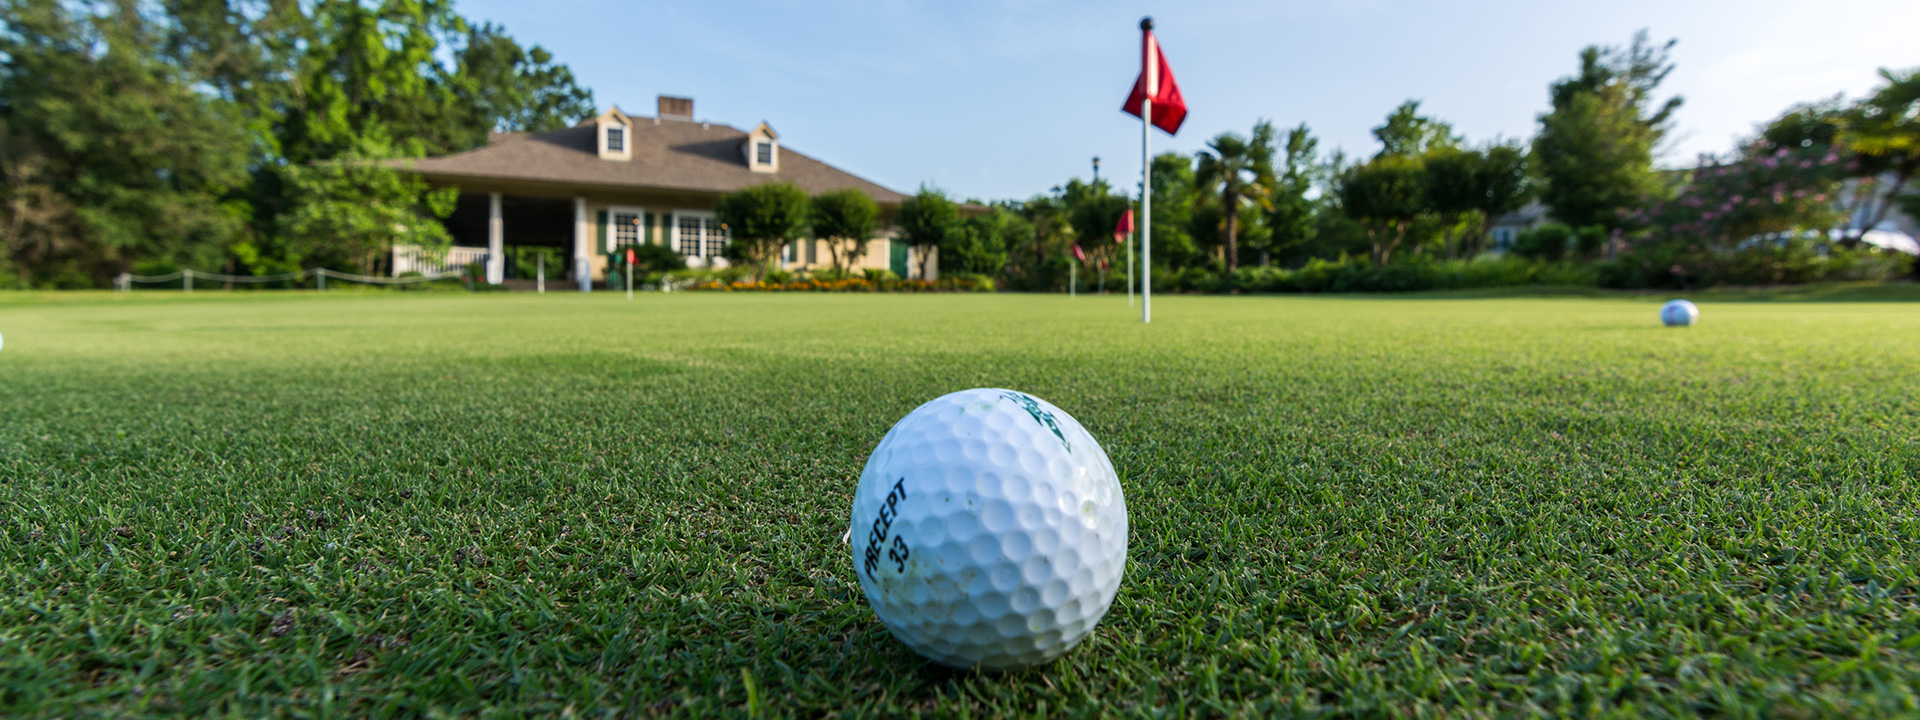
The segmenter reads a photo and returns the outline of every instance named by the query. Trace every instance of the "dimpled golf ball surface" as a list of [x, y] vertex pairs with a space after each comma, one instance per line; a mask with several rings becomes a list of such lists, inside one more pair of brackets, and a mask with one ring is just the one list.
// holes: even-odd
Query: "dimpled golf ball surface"
[[853, 499], [851, 547], [855, 568], [870, 606], [897, 639], [935, 662], [959, 668], [1007, 669], [1043, 663], [1062, 655], [1089, 635], [1114, 599], [1125, 566], [1128, 532], [1124, 497], [1113, 466], [1099, 444], [1072, 418], [1055, 406], [1023, 393], [997, 389], [974, 389], [946, 395], [919, 407], [893, 426], [869, 457]]
[[1668, 326], [1690, 326], [1695, 322], [1699, 314], [1697, 306], [1686, 300], [1672, 300], [1663, 305], [1660, 312], [1660, 316], [1663, 323]]

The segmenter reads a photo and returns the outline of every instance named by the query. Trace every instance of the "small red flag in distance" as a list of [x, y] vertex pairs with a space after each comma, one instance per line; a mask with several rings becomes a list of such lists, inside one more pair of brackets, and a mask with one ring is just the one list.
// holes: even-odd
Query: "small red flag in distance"
[[636, 256], [635, 251], [631, 248], [626, 249], [626, 261], [629, 266], [636, 264]]
[[1123, 213], [1114, 230], [1114, 238], [1116, 243], [1124, 243], [1126, 237], [1134, 231], [1134, 217], [1130, 207]]
[[1080, 246], [1077, 244], [1072, 245], [1072, 253], [1076, 260], [1082, 262], [1086, 262], [1086, 257]]
[[1136, 117], [1142, 117], [1142, 102], [1150, 97], [1152, 101], [1152, 124], [1171, 135], [1177, 133], [1189, 112], [1155, 36], [1148, 30], [1143, 36], [1143, 69], [1123, 107], [1123, 111]]

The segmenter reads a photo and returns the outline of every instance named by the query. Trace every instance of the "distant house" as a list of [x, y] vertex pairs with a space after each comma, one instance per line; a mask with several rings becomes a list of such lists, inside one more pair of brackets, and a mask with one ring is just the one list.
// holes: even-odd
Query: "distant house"
[[1547, 207], [1538, 202], [1531, 202], [1520, 209], [1497, 218], [1490, 226], [1488, 252], [1502, 254], [1512, 249], [1516, 242], [1519, 234], [1550, 221]]
[[[882, 229], [855, 268], [888, 268], [901, 277], [919, 277], [918, 252], [891, 240], [891, 219], [906, 196], [783, 146], [779, 135], [764, 122], [746, 132], [730, 126], [693, 120], [692, 99], [660, 96], [655, 117], [630, 116], [616, 107], [568, 129], [538, 134], [496, 134], [487, 147], [447, 156], [391, 163], [418, 174], [436, 186], [459, 188], [457, 209], [445, 222], [456, 244], [446, 259], [422, 258], [409, 249], [396, 250], [395, 273], [485, 259], [487, 282], [499, 284], [509, 276], [531, 277], [534, 269], [514, 266], [524, 248], [556, 248], [569, 260], [564, 268], [549, 268], [585, 289], [608, 276], [609, 258], [628, 245], [656, 244], [674, 248], [693, 266], [723, 267], [728, 231], [715, 219], [714, 206], [721, 195], [759, 183], [789, 181], [811, 194], [852, 187], [870, 195], [882, 208]], [[823, 241], [807, 240], [783, 248], [778, 264], [789, 271], [829, 267], [831, 256]], [[929, 280], [938, 276], [937, 253], [926, 262]]]

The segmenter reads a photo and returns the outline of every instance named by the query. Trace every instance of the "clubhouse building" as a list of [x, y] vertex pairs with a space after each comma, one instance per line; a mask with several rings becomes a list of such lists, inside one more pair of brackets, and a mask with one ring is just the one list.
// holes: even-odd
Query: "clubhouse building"
[[[434, 186], [459, 188], [456, 211], [445, 222], [455, 245], [445, 258], [425, 257], [413, 248], [396, 249], [394, 274], [411, 270], [427, 272], [484, 261], [488, 283], [535, 276], [530, 256], [565, 257], [564, 268], [546, 268], [548, 278], [563, 277], [584, 289], [607, 278], [610, 258], [629, 245], [666, 245], [683, 255], [691, 266], [723, 267], [727, 232], [714, 215], [715, 202], [724, 194], [764, 182], [791, 182], [810, 194], [856, 187], [880, 205], [882, 229], [853, 267], [889, 269], [901, 277], [919, 277], [919, 252], [892, 240], [892, 219], [906, 196], [781, 145], [781, 138], [766, 122], [748, 130], [693, 119], [692, 99], [661, 96], [655, 117], [631, 116], [616, 107], [573, 127], [549, 133], [496, 133], [487, 147], [448, 156], [392, 162], [392, 166], [417, 173]], [[785, 270], [807, 270], [832, 266], [825, 240], [802, 240], [781, 250], [778, 265]], [[926, 259], [928, 279], [937, 278], [937, 254]]]

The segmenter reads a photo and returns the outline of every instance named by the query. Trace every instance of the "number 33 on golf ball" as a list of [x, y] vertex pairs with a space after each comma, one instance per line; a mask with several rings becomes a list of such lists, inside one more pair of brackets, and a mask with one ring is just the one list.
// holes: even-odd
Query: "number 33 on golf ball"
[[1007, 669], [1044, 663], [1068, 651], [1091, 633], [1114, 599], [1126, 560], [1128, 530], [1124, 496], [1113, 466], [1101, 447], [1081, 425], [1057, 407], [1024, 393], [998, 389], [974, 389], [949, 394], [922, 405], [893, 426], [870, 455], [855, 493], [851, 522], [851, 555], [868, 603], [897, 639], [935, 662], [959, 668]]

